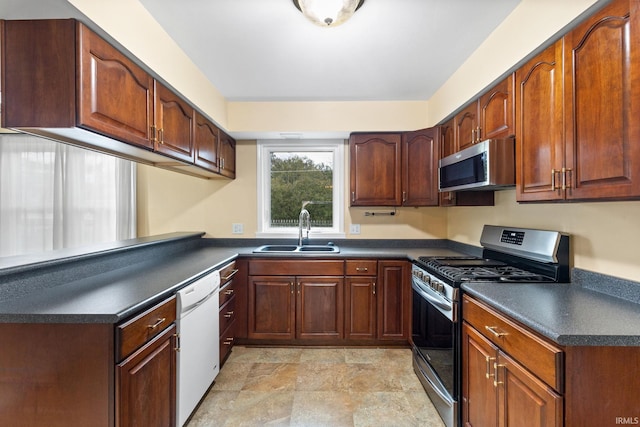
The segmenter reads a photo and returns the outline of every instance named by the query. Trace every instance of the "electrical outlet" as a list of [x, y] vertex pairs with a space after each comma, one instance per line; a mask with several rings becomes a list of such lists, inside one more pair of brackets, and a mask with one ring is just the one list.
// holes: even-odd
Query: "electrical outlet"
[[351, 224], [350, 227], [350, 234], [360, 234], [360, 224]]
[[243, 224], [241, 223], [233, 223], [232, 226], [232, 233], [235, 234], [243, 234]]

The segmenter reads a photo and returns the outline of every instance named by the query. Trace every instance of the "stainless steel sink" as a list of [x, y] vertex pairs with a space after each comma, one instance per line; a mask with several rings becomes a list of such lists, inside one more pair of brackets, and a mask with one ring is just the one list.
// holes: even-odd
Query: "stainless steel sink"
[[255, 249], [252, 253], [303, 253], [307, 254], [318, 253], [340, 253], [339, 247], [331, 245], [304, 245], [300, 246], [294, 245], [264, 245]]

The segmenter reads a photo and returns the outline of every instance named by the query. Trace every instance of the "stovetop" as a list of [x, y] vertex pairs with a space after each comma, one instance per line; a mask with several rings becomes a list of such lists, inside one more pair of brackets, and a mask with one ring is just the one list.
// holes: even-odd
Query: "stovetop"
[[554, 279], [532, 271], [510, 265], [502, 261], [493, 259], [462, 256], [464, 257], [419, 257], [417, 264], [429, 272], [438, 274], [444, 279], [454, 284], [458, 284], [466, 281], [519, 282], [551, 282], [555, 281]]

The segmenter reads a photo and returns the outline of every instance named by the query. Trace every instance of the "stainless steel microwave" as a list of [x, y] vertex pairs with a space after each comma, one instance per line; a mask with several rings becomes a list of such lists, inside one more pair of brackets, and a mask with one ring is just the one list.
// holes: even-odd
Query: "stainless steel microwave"
[[439, 160], [439, 192], [461, 190], [492, 190], [515, 186], [515, 142], [513, 137], [503, 139], [492, 139], [486, 140]]

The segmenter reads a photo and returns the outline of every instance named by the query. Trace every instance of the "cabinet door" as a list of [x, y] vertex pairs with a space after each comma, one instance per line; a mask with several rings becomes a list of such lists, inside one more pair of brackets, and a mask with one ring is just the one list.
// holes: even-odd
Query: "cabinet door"
[[491, 89], [486, 93], [480, 97], [479, 103], [480, 117], [480, 123], [477, 137], [480, 140], [509, 137], [515, 133], [514, 124], [514, 81], [513, 74], [510, 75]]
[[199, 166], [214, 172], [219, 172], [219, 160], [218, 156], [219, 150], [219, 129], [209, 120], [196, 111], [195, 116], [195, 130], [194, 135], [195, 141], [194, 145], [195, 149], [194, 158], [194, 163]]
[[175, 324], [171, 326], [116, 367], [116, 411], [117, 423], [118, 427], [135, 426], [174, 426], [176, 419], [175, 407], [176, 403], [176, 361]]
[[345, 337], [350, 340], [371, 340], [376, 338], [376, 276], [368, 276], [366, 277], [349, 277], [346, 279], [345, 294], [345, 310], [346, 316], [345, 333]]
[[456, 145], [459, 151], [469, 147], [479, 141], [477, 135], [479, 125], [478, 108], [478, 102], [474, 101], [455, 116], [455, 131]]
[[401, 195], [401, 134], [353, 134], [350, 138], [350, 180], [351, 206], [401, 206]]
[[439, 134], [439, 129], [435, 127], [414, 132], [407, 132], [402, 135], [402, 206], [437, 206], [439, 201], [438, 186]]
[[158, 82], [155, 82], [155, 128], [156, 126], [154, 150], [181, 160], [189, 162], [193, 162], [193, 155], [194, 109], [187, 104], [184, 100], [167, 88]]
[[250, 276], [248, 283], [248, 339], [273, 339], [292, 340], [295, 336], [295, 277], [289, 276]]
[[500, 351], [495, 372], [498, 394], [498, 411], [500, 419], [499, 426], [537, 427], [551, 427], [563, 425], [563, 398], [511, 358]]
[[[455, 118], [451, 119], [441, 126], [440, 132], [441, 146], [441, 151], [440, 158], [443, 158], [453, 154], [458, 151], [456, 146], [455, 133]], [[439, 195], [440, 206], [455, 206], [455, 192], [441, 192]], [[439, 171], [437, 175], [438, 182], [435, 184], [438, 188], [439, 176]]]
[[78, 126], [83, 127], [128, 143], [153, 149], [151, 130], [153, 119], [153, 78], [130, 60], [82, 24], [78, 24], [78, 48], [79, 62], [78, 83], [79, 91]]
[[378, 264], [378, 326], [377, 331], [378, 339], [385, 340], [409, 340], [411, 287], [410, 280], [410, 264], [406, 261], [381, 260]]
[[297, 289], [296, 320], [296, 339], [342, 339], [344, 335], [343, 277], [298, 277], [296, 285]]
[[495, 371], [494, 365], [497, 361], [498, 348], [466, 323], [463, 323], [462, 338], [462, 424], [468, 427], [498, 426], [498, 406], [496, 385], [494, 385]]
[[637, 122], [640, 112], [640, 13], [636, 2], [627, 0], [616, 0], [582, 23], [564, 37], [566, 129], [566, 167], [568, 171], [565, 180], [569, 187], [566, 191], [567, 199], [619, 198], [640, 195], [640, 127]]
[[563, 198], [560, 182], [560, 175], [564, 162], [563, 116], [562, 49], [562, 41], [560, 40], [543, 51], [516, 71], [516, 201], [558, 200]]
[[236, 173], [236, 141], [224, 132], [220, 130], [220, 140], [219, 147], [220, 155], [220, 174], [229, 178], [235, 179]]

